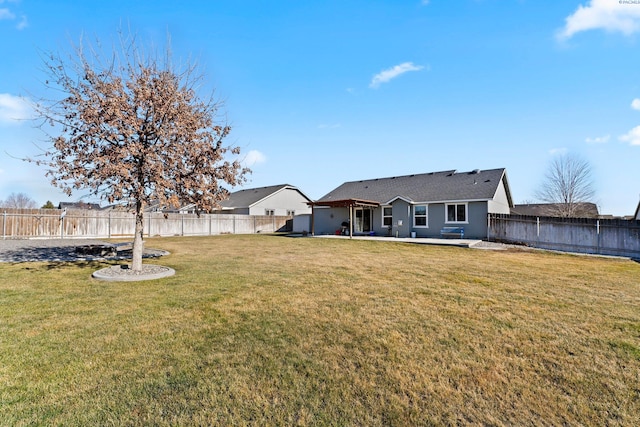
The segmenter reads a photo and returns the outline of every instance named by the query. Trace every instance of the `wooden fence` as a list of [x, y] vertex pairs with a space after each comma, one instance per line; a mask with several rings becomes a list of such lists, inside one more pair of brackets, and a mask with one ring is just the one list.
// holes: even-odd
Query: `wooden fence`
[[[134, 214], [130, 212], [109, 210], [105, 211], [87, 210], [69, 210], [65, 211], [54, 209], [22, 210], [12, 209], [0, 209], [0, 230], [3, 239], [54, 238], [97, 238], [126, 237], [134, 235], [135, 223]], [[178, 236], [201, 235], [266, 233], [287, 230], [291, 225], [291, 216], [259, 216], [220, 214], [164, 214], [160, 212], [145, 213], [144, 232], [146, 236]]]
[[516, 243], [538, 248], [572, 252], [621, 256], [640, 258], [640, 221], [615, 219], [567, 218], [544, 217], [498, 214], [489, 214], [488, 240]]

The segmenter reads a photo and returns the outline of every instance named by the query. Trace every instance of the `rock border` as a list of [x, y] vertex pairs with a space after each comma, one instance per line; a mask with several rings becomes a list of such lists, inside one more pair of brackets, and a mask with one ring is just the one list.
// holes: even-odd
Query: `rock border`
[[129, 265], [118, 265], [106, 268], [96, 271], [91, 276], [97, 280], [113, 282], [127, 282], [153, 280], [169, 277], [175, 275], [175, 270], [169, 267], [151, 264], [143, 264], [141, 272], [135, 272], [131, 270]]

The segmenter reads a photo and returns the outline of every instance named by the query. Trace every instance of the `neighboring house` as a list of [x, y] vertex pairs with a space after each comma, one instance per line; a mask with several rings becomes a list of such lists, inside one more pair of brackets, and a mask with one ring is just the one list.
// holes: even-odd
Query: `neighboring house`
[[638, 206], [635, 212], [633, 219], [637, 220], [635, 221], [640, 221], [640, 202], [639, 202]]
[[505, 168], [488, 170], [476, 170], [469, 172], [444, 171], [395, 177], [346, 182], [312, 204], [312, 233], [317, 234], [333, 234], [340, 231], [344, 222], [356, 234], [390, 235], [400, 237], [414, 236], [419, 237], [440, 237], [444, 227], [455, 227], [464, 228], [464, 238], [487, 238], [488, 213], [509, 214], [513, 203]]
[[95, 203], [77, 202], [59, 202], [58, 209], [71, 209], [94, 210], [100, 210], [102, 209], [99, 204]]
[[312, 200], [296, 187], [288, 184], [278, 185], [256, 188], [242, 190], [231, 193], [228, 199], [220, 202], [220, 209], [213, 212], [217, 213], [242, 214], [251, 215], [266, 215], [291, 216], [311, 213], [311, 209], [308, 204]]
[[[556, 217], [561, 216], [562, 208], [561, 204], [546, 204], [522, 204], [514, 205], [511, 210], [511, 214], [533, 216]], [[576, 203], [574, 217], [579, 218], [599, 218], [598, 206], [594, 203], [582, 202], [580, 203]]]

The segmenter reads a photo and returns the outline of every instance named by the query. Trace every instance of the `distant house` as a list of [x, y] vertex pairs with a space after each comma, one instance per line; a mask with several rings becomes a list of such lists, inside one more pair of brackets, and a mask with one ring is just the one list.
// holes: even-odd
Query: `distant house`
[[637, 220], [635, 221], [640, 221], [640, 202], [639, 202], [638, 206], [635, 212], [633, 219]]
[[312, 200], [296, 187], [288, 184], [277, 185], [257, 188], [245, 189], [231, 193], [229, 198], [219, 203], [221, 208], [213, 212], [216, 213], [241, 214], [252, 215], [268, 215], [291, 216], [311, 213], [311, 209], [308, 204]]
[[99, 204], [95, 203], [77, 202], [59, 202], [58, 209], [72, 209], [95, 210], [100, 210], [102, 209]]
[[[559, 204], [517, 204], [511, 210], [511, 214], [519, 215], [553, 217], [561, 216], [562, 206]], [[585, 202], [583, 203], [576, 203], [574, 217], [579, 218], [598, 218], [599, 214], [597, 204]]]
[[468, 172], [447, 171], [346, 182], [313, 203], [312, 230], [313, 234], [334, 234], [346, 226], [356, 234], [392, 235], [399, 237], [440, 237], [445, 227], [463, 230], [465, 238], [483, 238], [487, 236], [487, 214], [492, 213], [509, 214], [513, 203], [505, 168], [488, 170], [475, 170]]

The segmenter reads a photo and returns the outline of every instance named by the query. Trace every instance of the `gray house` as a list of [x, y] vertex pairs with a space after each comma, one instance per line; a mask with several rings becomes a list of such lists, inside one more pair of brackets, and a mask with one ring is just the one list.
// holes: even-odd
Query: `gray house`
[[244, 214], [249, 215], [265, 215], [292, 216], [311, 213], [311, 209], [308, 204], [312, 200], [294, 186], [287, 184], [277, 185], [257, 188], [245, 189], [231, 193], [228, 199], [220, 202], [220, 209], [214, 213]]
[[465, 238], [485, 238], [487, 234], [488, 213], [509, 214], [513, 204], [505, 168], [488, 170], [475, 170], [468, 172], [447, 171], [347, 182], [341, 185], [313, 203], [312, 222], [312, 234], [335, 234], [350, 230], [354, 234], [394, 236], [399, 237], [440, 237], [443, 229], [461, 231]]

